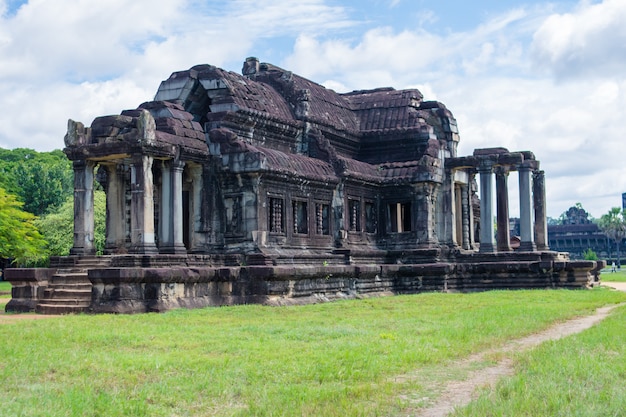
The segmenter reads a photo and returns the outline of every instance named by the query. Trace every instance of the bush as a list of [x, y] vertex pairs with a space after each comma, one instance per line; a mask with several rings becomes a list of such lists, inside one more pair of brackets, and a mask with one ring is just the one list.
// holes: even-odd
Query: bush
[[589, 248], [583, 252], [583, 256], [584, 260], [590, 260], [594, 261], [598, 260], [598, 257], [595, 251], [594, 251], [590, 248]]

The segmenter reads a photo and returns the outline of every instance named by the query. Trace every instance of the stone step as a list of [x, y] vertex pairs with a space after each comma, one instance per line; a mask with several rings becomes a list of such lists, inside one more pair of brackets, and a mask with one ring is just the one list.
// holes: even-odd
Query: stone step
[[82, 277], [87, 278], [88, 274], [87, 275], [87, 270], [80, 268], [62, 268], [64, 269], [59, 269], [55, 272], [54, 276], [65, 277], [79, 279], [84, 278]]
[[91, 291], [92, 287], [91, 283], [87, 283], [83, 282], [79, 283], [72, 282], [68, 283], [67, 282], [63, 283], [56, 283], [48, 287], [51, 289], [74, 290], [81, 291]]
[[53, 300], [55, 301], [63, 299], [71, 299], [69, 300], [75, 299], [81, 301], [91, 301], [91, 288], [78, 290], [76, 289], [71, 289], [57, 288], [51, 289], [49, 288], [44, 291], [44, 302]]
[[38, 303], [34, 311], [39, 314], [60, 314], [83, 313], [89, 311], [89, 303], [77, 304], [66, 304], [58, 303], [60, 304]]

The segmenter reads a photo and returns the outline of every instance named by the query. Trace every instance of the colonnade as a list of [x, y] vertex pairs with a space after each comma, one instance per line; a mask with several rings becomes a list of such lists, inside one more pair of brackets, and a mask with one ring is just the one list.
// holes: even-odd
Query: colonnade
[[[517, 169], [519, 180], [520, 226], [520, 251], [548, 250], [547, 239], [547, 221], [545, 203], [545, 173], [536, 168], [536, 160], [525, 161], [518, 165], [497, 165], [490, 160], [486, 159], [479, 162], [477, 171], [480, 176], [480, 252], [502, 252], [511, 251], [510, 241], [508, 179], [509, 172]], [[494, 175], [495, 177], [496, 209], [496, 223], [498, 231], [494, 230], [493, 215], [493, 209]]]
[[[182, 161], [172, 159], [164, 160], [155, 160], [151, 155], [138, 155], [127, 160], [77, 160], [73, 161], [74, 177], [74, 242], [70, 253], [74, 255], [95, 255], [94, 236], [94, 193], [93, 186], [95, 165], [101, 165], [106, 171], [106, 234], [105, 253], [155, 254], [159, 253], [180, 254], [188, 253], [184, 241], [183, 182], [183, 174], [186, 164]], [[189, 211], [191, 224], [199, 224], [200, 219], [202, 180], [202, 167], [190, 163], [187, 170], [192, 185]], [[154, 186], [153, 165], [159, 163], [156, 172], [160, 172], [160, 185]], [[191, 232], [189, 244], [192, 250], [199, 245], [199, 239]], [[155, 219], [155, 189], [158, 193], [158, 223]]]

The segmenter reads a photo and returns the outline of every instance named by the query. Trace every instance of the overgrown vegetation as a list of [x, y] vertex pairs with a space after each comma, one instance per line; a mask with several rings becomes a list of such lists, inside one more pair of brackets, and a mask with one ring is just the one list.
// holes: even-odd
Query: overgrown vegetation
[[[470, 294], [428, 294], [348, 301], [299, 307], [266, 307], [257, 305], [172, 311], [166, 314], [73, 316], [0, 325], [0, 338], [8, 343], [1, 343], [0, 396], [4, 399], [0, 414], [26, 416], [105, 415], [128, 416], [270, 416], [348, 416], [401, 415], [406, 403], [400, 393], [409, 392], [417, 398], [432, 389], [433, 381], [426, 378], [402, 378], [434, 366], [445, 367], [448, 362], [542, 329], [555, 321], [590, 313], [600, 305], [625, 301], [626, 294], [605, 289], [586, 291], [498, 291]], [[587, 380], [568, 379], [572, 391], [586, 389]], [[620, 349], [615, 356], [594, 356], [595, 361], [626, 359]]]

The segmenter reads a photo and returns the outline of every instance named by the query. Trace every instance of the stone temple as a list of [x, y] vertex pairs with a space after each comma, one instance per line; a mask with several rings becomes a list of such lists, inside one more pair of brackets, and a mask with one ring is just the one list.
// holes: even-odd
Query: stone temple
[[[602, 265], [591, 261], [571, 261], [566, 254], [548, 250], [544, 174], [531, 151], [511, 152], [503, 148], [476, 149], [471, 156], [457, 156], [459, 136], [454, 115], [440, 102], [425, 101], [418, 89], [381, 88], [340, 94], [291, 72], [253, 58], [247, 58], [240, 75], [207, 64], [174, 73], [160, 85], [154, 100], [117, 115], [98, 117], [88, 126], [69, 120], [65, 151], [74, 168], [75, 225], [71, 256], [52, 259], [50, 269], [8, 269], [6, 276], [13, 284], [13, 298], [6, 308], [11, 311], [64, 312], [139, 312], [243, 303], [290, 304], [374, 295], [439, 291], [472, 291], [499, 288], [583, 288], [590, 285]], [[106, 254], [95, 257], [93, 205], [94, 181], [105, 189], [107, 203]], [[508, 173], [518, 171], [520, 211], [519, 247], [512, 249], [509, 228]]]

